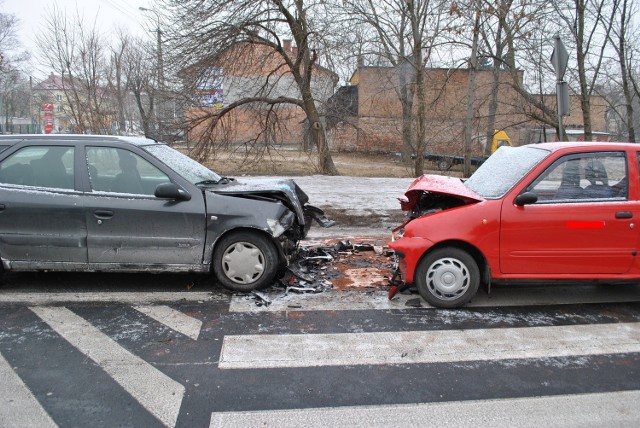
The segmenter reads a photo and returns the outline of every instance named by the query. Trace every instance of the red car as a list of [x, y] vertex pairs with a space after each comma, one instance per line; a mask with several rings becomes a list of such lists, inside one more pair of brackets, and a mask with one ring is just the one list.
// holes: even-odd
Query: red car
[[[613, 282], [640, 279], [640, 263], [638, 259], [640, 221], [640, 145], [625, 143], [548, 143], [516, 147], [502, 147], [494, 154], [466, 181], [457, 178], [426, 174], [413, 182], [401, 204], [408, 217], [405, 223], [394, 231], [394, 240], [389, 245], [396, 253], [400, 288], [415, 285], [423, 299], [435, 306], [449, 308], [463, 305], [473, 298], [481, 284], [489, 285], [496, 282], [567, 280]], [[399, 288], [391, 287], [390, 298]]]

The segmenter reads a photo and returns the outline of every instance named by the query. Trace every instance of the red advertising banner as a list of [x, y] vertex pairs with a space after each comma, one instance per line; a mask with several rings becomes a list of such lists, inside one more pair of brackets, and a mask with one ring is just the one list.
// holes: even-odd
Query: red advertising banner
[[42, 103], [42, 109], [44, 113], [44, 130], [45, 134], [49, 134], [53, 131], [54, 127], [53, 103]]

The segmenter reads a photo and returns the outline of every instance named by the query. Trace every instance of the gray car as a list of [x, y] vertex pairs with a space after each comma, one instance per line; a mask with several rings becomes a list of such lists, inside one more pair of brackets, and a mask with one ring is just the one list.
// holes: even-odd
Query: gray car
[[299, 241], [305, 237], [313, 218], [326, 228], [332, 224], [319, 209], [307, 204], [307, 195], [291, 180], [259, 180], [239, 182], [219, 175], [172, 148], [146, 138], [75, 135], [0, 135], [0, 247], [1, 269], [8, 271], [35, 271], [212, 272], [224, 287], [241, 292], [269, 286], [285, 268]]

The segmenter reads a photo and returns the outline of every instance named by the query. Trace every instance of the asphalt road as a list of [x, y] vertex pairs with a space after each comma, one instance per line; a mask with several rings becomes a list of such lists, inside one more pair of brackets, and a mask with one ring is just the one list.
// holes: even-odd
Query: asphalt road
[[24, 274], [9, 276], [0, 289], [0, 427], [90, 426], [95, 427], [132, 426], [226, 427], [259, 426], [497, 426], [637, 426], [640, 418], [640, 286], [578, 286], [494, 287], [490, 296], [482, 291], [467, 308], [456, 310], [433, 309], [410, 293], [388, 302], [381, 287], [331, 290], [316, 294], [286, 293], [280, 288], [267, 291], [269, 306], [252, 295], [230, 295], [199, 276], [173, 275]]

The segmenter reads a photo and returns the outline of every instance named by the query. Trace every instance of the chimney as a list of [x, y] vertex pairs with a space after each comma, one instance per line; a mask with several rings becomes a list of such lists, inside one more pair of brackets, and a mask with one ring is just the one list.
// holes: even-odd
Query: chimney
[[287, 53], [291, 52], [292, 48], [292, 40], [288, 39], [284, 39], [286, 40], [283, 40], [283, 46], [285, 53]]

